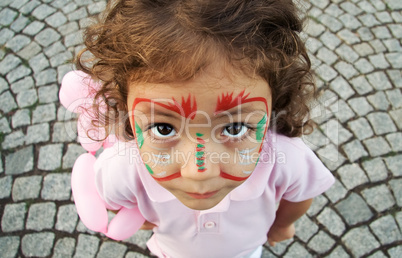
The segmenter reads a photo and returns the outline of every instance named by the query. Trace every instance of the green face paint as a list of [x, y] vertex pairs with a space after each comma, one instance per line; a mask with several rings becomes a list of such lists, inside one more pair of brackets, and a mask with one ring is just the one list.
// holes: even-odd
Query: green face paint
[[265, 130], [267, 128], [265, 128], [267, 121], [267, 115], [265, 114], [263, 118], [258, 122], [256, 129], [256, 139], [258, 142], [262, 142], [264, 136]]
[[196, 164], [198, 168], [198, 172], [203, 172], [207, 169], [204, 167], [205, 163], [205, 151], [204, 153], [205, 145], [204, 146], [205, 142], [202, 138], [199, 138], [205, 135], [204, 134], [198, 133], [196, 133], [198, 143], [196, 147], [196, 154], [195, 152], [196, 160]]
[[135, 130], [137, 141], [137, 143], [140, 150], [143, 145], [144, 141], [144, 139], [143, 132], [137, 123], [135, 121]]
[[154, 173], [150, 166], [147, 164], [145, 164], [146, 167], [148, 171], [152, 176]]

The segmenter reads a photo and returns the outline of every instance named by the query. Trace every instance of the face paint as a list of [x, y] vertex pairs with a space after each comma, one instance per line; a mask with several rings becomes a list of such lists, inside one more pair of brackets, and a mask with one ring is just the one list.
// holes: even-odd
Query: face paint
[[260, 101], [264, 103], [266, 107], [267, 113], [268, 111], [268, 107], [267, 102], [265, 98], [261, 97], [247, 98], [251, 94], [249, 93], [245, 95], [245, 90], [241, 91], [238, 96], [233, 99], [233, 91], [231, 94], [227, 93], [228, 94], [222, 94], [222, 97], [218, 97], [217, 105], [214, 113], [215, 115], [227, 110], [231, 109], [237, 106], [242, 104], [256, 101]]
[[154, 154], [152, 153], [153, 158], [152, 160], [156, 165], [165, 166], [169, 165], [171, 163], [170, 160], [170, 155], [168, 154]]
[[[138, 104], [142, 102], [146, 102], [160, 106], [177, 113], [182, 116], [186, 118], [194, 119], [197, 109], [197, 105], [195, 97], [191, 98], [191, 94], [190, 93], [188, 97], [186, 100], [183, 96], [182, 99], [182, 103], [177, 102], [173, 97], [172, 99], [173, 103], [169, 103], [167, 104], [158, 102], [151, 99], [143, 98], [136, 98], [133, 103], [132, 110], [134, 111], [137, 104]], [[134, 116], [133, 119], [134, 121]]]
[[144, 139], [143, 132], [138, 124], [135, 121], [135, 134], [137, 139], [137, 143], [140, 150], [144, 142]]
[[264, 138], [267, 120], [267, 115], [265, 114], [263, 118], [258, 122], [256, 129], [256, 139], [260, 144]]
[[249, 176], [245, 177], [239, 177], [233, 176], [229, 174], [222, 171], [221, 170], [220, 175], [221, 177], [227, 179], [234, 181], [242, 181], [246, 180]]
[[197, 139], [198, 144], [197, 144], [195, 156], [196, 156], [196, 164], [198, 168], [198, 172], [202, 172], [206, 171], [205, 164], [205, 142], [201, 137], [204, 135], [200, 133], [196, 133]]

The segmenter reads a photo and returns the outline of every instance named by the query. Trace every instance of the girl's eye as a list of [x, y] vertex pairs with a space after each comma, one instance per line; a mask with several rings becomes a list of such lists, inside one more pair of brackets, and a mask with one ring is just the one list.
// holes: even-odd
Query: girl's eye
[[229, 137], [238, 138], [246, 134], [249, 128], [243, 124], [241, 123], [235, 123], [225, 127], [222, 134]]
[[174, 136], [176, 133], [175, 129], [170, 125], [168, 124], [157, 124], [150, 128], [150, 129], [153, 135], [160, 138], [166, 138]]

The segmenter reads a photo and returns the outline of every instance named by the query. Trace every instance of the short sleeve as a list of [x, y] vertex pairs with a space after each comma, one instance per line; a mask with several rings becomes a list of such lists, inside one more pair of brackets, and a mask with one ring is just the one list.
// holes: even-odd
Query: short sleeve
[[335, 180], [332, 174], [323, 164], [309, 147], [305, 145], [303, 141], [299, 138], [290, 138], [283, 136], [278, 136], [277, 142], [275, 143], [277, 155], [281, 155], [282, 159], [277, 159], [275, 166], [275, 174], [277, 174], [280, 179], [277, 186], [281, 195], [281, 198], [291, 202], [299, 202], [316, 197], [330, 188]]
[[137, 206], [137, 202], [136, 193], [138, 184], [138, 180], [136, 180], [136, 166], [130, 160], [129, 149], [125, 143], [118, 142], [113, 147], [105, 149], [100, 155], [94, 165], [95, 173], [95, 181], [98, 192], [101, 198], [104, 200], [108, 207], [106, 208], [113, 210], [118, 210], [124, 207], [129, 208], [133, 208]]

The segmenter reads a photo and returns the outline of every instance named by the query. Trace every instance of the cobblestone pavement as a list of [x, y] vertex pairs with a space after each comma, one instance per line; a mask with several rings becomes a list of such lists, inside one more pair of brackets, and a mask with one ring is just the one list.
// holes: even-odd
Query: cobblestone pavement
[[[274, 248], [265, 247], [264, 257], [402, 257], [402, 93], [402, 53], [401, 49], [402, 27], [402, 0], [332, 0], [313, 0], [303, 3], [309, 14], [305, 36], [317, 74], [321, 97], [314, 105], [313, 116], [320, 128], [304, 139], [320, 157], [337, 178], [336, 185], [325, 194], [315, 199], [312, 208], [296, 223], [297, 233], [295, 238], [279, 244]], [[151, 233], [147, 231], [141, 231], [127, 241], [116, 242], [89, 231], [80, 223], [71, 199], [70, 172], [75, 158], [84, 151], [76, 142], [74, 117], [59, 104], [58, 91], [61, 79], [65, 73], [73, 69], [70, 61], [81, 46], [82, 30], [90, 20], [86, 17], [99, 13], [105, 6], [105, 1], [87, 0], [0, 0], [0, 11], [0, 216], [1, 220], [0, 257], [149, 257], [145, 243]]]

